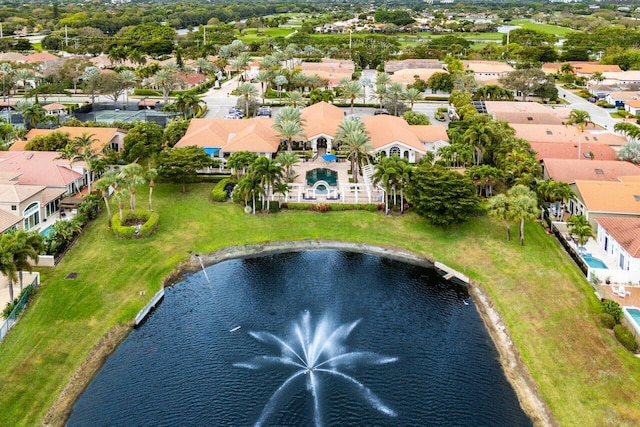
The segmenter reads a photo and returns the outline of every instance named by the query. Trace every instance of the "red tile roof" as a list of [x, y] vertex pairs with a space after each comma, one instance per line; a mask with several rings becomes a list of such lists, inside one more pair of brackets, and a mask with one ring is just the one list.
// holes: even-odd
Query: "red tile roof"
[[619, 181], [618, 177], [625, 176], [640, 176], [640, 167], [634, 165], [628, 162], [612, 160], [592, 160], [588, 162], [576, 159], [545, 159], [543, 162], [546, 175], [555, 180], [571, 183], [577, 180], [612, 181]]
[[[578, 148], [577, 144], [571, 144], [560, 142], [556, 143], [552, 142], [531, 142], [531, 148], [536, 154], [535, 156], [538, 161], [549, 158], [556, 159], [578, 159]], [[586, 160], [591, 161], [590, 153], [592, 152], [595, 160], [617, 160], [616, 151], [608, 145], [594, 144], [593, 145], [581, 146], [581, 160]]]
[[597, 218], [596, 220], [600, 227], [604, 228], [633, 258], [640, 258], [640, 218], [630, 218], [606, 217], [604, 218]]

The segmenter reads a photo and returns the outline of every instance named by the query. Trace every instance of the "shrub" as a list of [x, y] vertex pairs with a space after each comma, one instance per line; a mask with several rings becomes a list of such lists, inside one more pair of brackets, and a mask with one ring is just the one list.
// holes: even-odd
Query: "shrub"
[[[377, 210], [377, 204], [359, 204], [341, 203], [325, 204], [303, 203], [294, 203], [290, 202], [282, 204], [282, 209], [297, 210], [308, 210], [321, 212], [334, 211], [342, 211], [359, 210], [373, 212]], [[319, 206], [323, 206], [323, 209], [327, 209], [321, 211]]]
[[638, 349], [638, 344], [635, 338], [631, 332], [628, 328], [622, 325], [616, 325], [613, 329], [616, 338], [624, 347], [633, 352], [636, 352]]
[[611, 315], [614, 319], [616, 323], [619, 323], [623, 316], [623, 312], [620, 306], [616, 301], [610, 300], [605, 300], [602, 307], [603, 312]]
[[328, 212], [332, 209], [331, 208], [329, 204], [325, 204], [319, 203], [311, 206], [311, 210], [314, 211], [322, 213]]
[[154, 234], [157, 229], [159, 220], [159, 215], [154, 212], [136, 210], [134, 211], [127, 211], [124, 215], [124, 221], [135, 221], [144, 222], [140, 227], [139, 232], [137, 232], [137, 227], [122, 225], [120, 218], [119, 213], [113, 214], [111, 221], [112, 228], [117, 237], [123, 239], [130, 239], [148, 237]]
[[614, 318], [611, 314], [607, 313], [602, 313], [599, 315], [599, 319], [602, 326], [608, 329], [613, 329], [616, 324], [616, 322]]
[[211, 192], [211, 199], [215, 202], [226, 202], [228, 198], [230, 193], [229, 188], [233, 188], [234, 184], [230, 178], [224, 178], [217, 183], [214, 187]]

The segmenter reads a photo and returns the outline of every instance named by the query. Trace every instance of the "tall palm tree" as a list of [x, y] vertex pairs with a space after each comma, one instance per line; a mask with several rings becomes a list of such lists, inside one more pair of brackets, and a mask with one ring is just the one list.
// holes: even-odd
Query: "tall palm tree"
[[113, 195], [113, 199], [117, 204], [119, 212], [119, 217], [121, 222], [124, 222], [124, 207], [127, 200], [131, 198], [131, 194], [129, 192], [127, 188], [119, 188]]
[[304, 136], [304, 130], [300, 122], [295, 120], [281, 120], [273, 123], [273, 129], [277, 132], [280, 137], [286, 141], [287, 145], [287, 151], [290, 152], [292, 151], [292, 143], [295, 137], [299, 137]]
[[593, 231], [591, 225], [586, 218], [582, 215], [573, 215], [567, 219], [567, 226], [571, 235], [575, 235], [578, 239], [578, 246], [584, 246], [590, 237], [593, 237]]
[[382, 105], [383, 101], [387, 95], [387, 85], [382, 84], [378, 83], [377, 85], [376, 83], [375, 91], [376, 97], [379, 103], [379, 108], [382, 108]]
[[5, 233], [0, 236], [0, 272], [8, 279], [10, 300], [12, 303], [14, 300], [14, 294], [13, 283], [18, 280], [18, 268], [14, 258], [14, 254], [19, 247], [19, 245], [15, 238], [15, 236], [10, 233]]
[[288, 84], [288, 80], [284, 75], [280, 74], [279, 74], [274, 77], [273, 82], [276, 86], [278, 90], [278, 93], [279, 101], [281, 101], [281, 95], [282, 87]]
[[285, 169], [286, 173], [286, 182], [292, 182], [293, 180], [292, 167], [297, 164], [301, 160], [298, 154], [288, 151], [282, 152], [275, 158], [276, 162], [281, 165]]
[[471, 125], [464, 133], [461, 138], [463, 142], [471, 144], [475, 149], [474, 158], [476, 165], [480, 165], [483, 160], [484, 148], [492, 145], [493, 141], [497, 139], [497, 136], [495, 130], [491, 124], [491, 122], [478, 121]]
[[411, 109], [413, 109], [414, 103], [422, 98], [422, 94], [421, 94], [420, 90], [419, 90], [415, 88], [409, 88], [405, 91], [404, 96], [407, 101], [409, 101]]
[[289, 93], [285, 103], [289, 106], [296, 108], [299, 106], [304, 106], [306, 103], [306, 99], [302, 93], [298, 91], [293, 91]]
[[31, 81], [35, 78], [35, 74], [31, 69], [21, 68], [14, 72], [14, 77], [17, 81], [22, 83], [22, 86], [25, 92], [25, 98], [27, 93], [28, 85], [29, 81]]
[[511, 212], [509, 208], [509, 201], [508, 197], [504, 194], [499, 194], [490, 198], [487, 204], [487, 212], [490, 217], [499, 221], [503, 221], [506, 227], [507, 235], [507, 241], [510, 241], [511, 234], [510, 233], [510, 224], [513, 218]]
[[146, 182], [143, 176], [143, 170], [142, 166], [137, 163], [130, 163], [122, 168], [120, 173], [120, 177], [122, 180], [122, 185], [126, 187], [130, 196], [130, 210], [135, 210], [136, 202], [136, 187], [142, 185]]
[[73, 160], [76, 161], [83, 161], [86, 163], [87, 173], [87, 181], [88, 193], [91, 194], [91, 187], [93, 170], [92, 169], [92, 163], [99, 158], [97, 151], [92, 148], [92, 144], [97, 140], [94, 134], [89, 134], [83, 131], [83, 134], [73, 139], [71, 144], [75, 153]]
[[[342, 150], [347, 151], [351, 164], [352, 175], [354, 179], [354, 183], [358, 183], [358, 173], [361, 158], [369, 153], [372, 149], [369, 136], [364, 129], [364, 125], [360, 128], [353, 127], [341, 132], [340, 127], [339, 130], [340, 135], [339, 142]], [[342, 122], [350, 122], [350, 119]]]
[[513, 218], [520, 221], [520, 239], [521, 245], [524, 245], [524, 225], [525, 221], [534, 219], [538, 216], [537, 199], [536, 194], [525, 185], [516, 185], [507, 192], [509, 206], [509, 210]]
[[570, 114], [568, 119], [565, 124], [567, 126], [574, 126], [579, 133], [578, 136], [578, 159], [581, 159], [581, 137], [587, 126], [591, 124], [591, 125], [595, 126], [595, 123], [591, 119], [590, 115], [587, 111], [583, 110], [572, 110]]
[[249, 118], [249, 106], [251, 101], [258, 96], [258, 90], [251, 82], [246, 82], [238, 87], [237, 92], [239, 95], [243, 96], [244, 100], [245, 108], [245, 116]]
[[386, 97], [393, 105], [393, 115], [396, 116], [398, 115], [398, 104], [404, 97], [405, 92], [402, 84], [396, 82], [392, 82], [394, 83], [389, 84], [386, 90]]
[[385, 86], [390, 84], [391, 83], [391, 79], [388, 73], [382, 72], [383, 73], [378, 73], [376, 76], [376, 84], [379, 85], [383, 85]]
[[[251, 60], [250, 55], [246, 52], [241, 52], [231, 63], [232, 67], [235, 68], [237, 74], [241, 74], [240, 73], [241, 68], [242, 70], [246, 69]], [[240, 83], [240, 79], [239, 78], [238, 83], [239, 84]]]
[[157, 169], [153, 168], [148, 170], [144, 173], [144, 177], [148, 182], [149, 188], [149, 192], [148, 207], [149, 211], [153, 211], [152, 198], [153, 189], [155, 185], [154, 179], [157, 177], [158, 174]]
[[271, 190], [275, 184], [281, 182], [283, 179], [283, 168], [276, 161], [263, 156], [257, 159], [251, 166], [251, 173], [258, 177], [264, 190], [267, 204], [267, 213], [270, 208], [270, 194]]
[[274, 122], [286, 121], [284, 120], [303, 122], [301, 118], [301, 113], [299, 109], [291, 106], [287, 106], [278, 110], [275, 116]]
[[117, 189], [119, 180], [117, 171], [114, 170], [104, 173], [101, 178], [95, 183], [95, 187], [100, 191], [107, 210], [109, 227], [111, 223], [111, 219], [112, 215], [108, 198], [109, 194], [109, 188]]
[[153, 77], [153, 84], [157, 87], [161, 89], [163, 93], [163, 100], [165, 105], [169, 104], [168, 103], [168, 99], [170, 91], [175, 87], [176, 83], [176, 77], [174, 73], [166, 69], [160, 69]]
[[123, 88], [125, 95], [125, 103], [129, 102], [128, 101], [128, 90], [133, 87], [138, 83], [138, 78], [134, 71], [128, 70], [123, 70], [118, 73], [118, 78]]
[[[262, 103], [264, 104], [265, 97], [267, 89], [269, 88], [269, 84], [272, 78], [271, 74], [269, 71], [265, 70], [261, 70], [257, 73], [256, 77], [256, 81], [260, 82], [261, 87], [261, 91]], [[264, 66], [264, 60], [262, 65]]]
[[354, 81], [347, 78], [343, 78], [340, 82], [338, 87], [341, 93], [341, 97], [346, 100], [350, 100], [350, 114], [353, 114], [353, 108], [355, 99], [363, 96], [363, 89], [361, 85], [358, 81]]

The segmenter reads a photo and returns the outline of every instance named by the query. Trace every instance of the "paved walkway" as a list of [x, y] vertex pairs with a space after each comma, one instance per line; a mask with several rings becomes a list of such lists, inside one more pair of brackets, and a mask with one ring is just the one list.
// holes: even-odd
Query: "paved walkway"
[[557, 85], [559, 97], [569, 102], [568, 108], [575, 109], [584, 110], [588, 112], [593, 122], [602, 127], [612, 132], [615, 124], [620, 121], [612, 118], [607, 110], [594, 104], [589, 102], [583, 98]]
[[[7, 304], [10, 300], [9, 283], [8, 279], [4, 276], [0, 274], [0, 312], [5, 308]], [[23, 286], [25, 287], [30, 284], [37, 273], [23, 272]], [[20, 291], [20, 285], [18, 280], [13, 286], [14, 292], [14, 298], [18, 298]], [[1, 318], [0, 323], [5, 319]]]

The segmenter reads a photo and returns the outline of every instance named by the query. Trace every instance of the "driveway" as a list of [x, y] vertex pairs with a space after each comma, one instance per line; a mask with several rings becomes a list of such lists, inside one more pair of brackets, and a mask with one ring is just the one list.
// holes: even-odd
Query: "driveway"
[[575, 109], [584, 110], [588, 112], [593, 122], [606, 129], [612, 131], [614, 126], [619, 121], [612, 118], [607, 110], [594, 104], [589, 102], [583, 98], [574, 94], [567, 90], [557, 86], [559, 95], [559, 97], [569, 102], [568, 108]]

